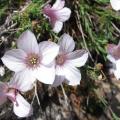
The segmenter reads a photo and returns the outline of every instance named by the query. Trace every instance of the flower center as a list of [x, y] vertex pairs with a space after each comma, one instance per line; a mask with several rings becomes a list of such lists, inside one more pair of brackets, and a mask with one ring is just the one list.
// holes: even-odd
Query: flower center
[[58, 55], [56, 58], [56, 63], [59, 65], [63, 65], [66, 59], [65, 55]]
[[10, 101], [11, 100], [13, 102], [17, 101], [16, 100], [16, 96], [18, 91], [14, 88], [9, 88], [7, 92], [7, 95]]
[[33, 54], [28, 54], [28, 57], [27, 55], [25, 62], [26, 60], [26, 63], [27, 67], [31, 68], [35, 68], [39, 65], [40, 61], [40, 57], [36, 54], [31, 53]]
[[57, 15], [55, 14], [55, 10], [50, 7], [52, 6], [48, 5], [45, 7], [44, 7], [43, 11], [46, 16], [51, 20], [49, 21], [53, 20], [51, 21], [57, 20]]

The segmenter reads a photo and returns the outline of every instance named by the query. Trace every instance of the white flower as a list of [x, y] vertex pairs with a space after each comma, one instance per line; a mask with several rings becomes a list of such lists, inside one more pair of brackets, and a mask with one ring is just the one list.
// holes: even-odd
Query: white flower
[[120, 10], [120, 0], [110, 0], [111, 5], [113, 9], [117, 11]]
[[75, 67], [80, 67], [84, 65], [86, 62], [88, 58], [88, 52], [87, 52], [84, 50], [79, 50], [73, 51], [75, 47], [75, 43], [72, 37], [71, 37], [67, 34], [63, 34], [61, 37], [59, 42], [58, 43], [60, 47], [59, 54], [56, 59], [56, 78], [53, 84], [53, 86], [57, 86], [59, 85], [66, 79], [69, 85], [74, 85], [72, 86], [80, 84], [81, 76], [80, 71]]
[[5, 72], [5, 71], [4, 67], [0, 66], [0, 76], [4, 76]]
[[113, 67], [113, 72], [116, 78], [119, 79], [120, 79], [120, 44], [116, 45], [112, 44], [108, 44], [107, 49], [108, 54], [107, 57], [113, 64], [114, 68]]
[[[20, 95], [19, 90], [20, 92], [19, 87], [22, 88], [22, 86], [19, 86], [18, 88], [14, 86], [14, 85], [10, 83], [6, 83], [0, 82], [0, 105], [6, 102], [8, 98], [13, 104], [13, 110], [15, 114], [19, 117], [27, 117], [33, 114], [33, 110], [31, 105]], [[15, 77], [11, 80], [13, 81], [13, 79], [17, 79]]]
[[17, 45], [18, 49], [14, 49], [6, 52], [4, 56], [2, 58], [3, 63], [11, 70], [15, 72], [17, 74], [18, 78], [23, 85], [27, 86], [27, 83], [30, 88], [31, 88], [31, 84], [37, 79], [42, 82], [48, 84], [52, 84], [54, 80], [55, 76], [55, 72], [54, 59], [57, 55], [59, 50], [59, 46], [53, 42], [47, 41], [42, 42], [38, 45], [37, 41], [33, 33], [27, 30], [27, 31], [22, 34], [19, 38], [17, 42]]
[[65, 2], [65, 0], [56, 0], [56, 1], [53, 5], [52, 7], [50, 4], [49, 4], [44, 7], [43, 12], [45, 15], [46, 16], [48, 17], [51, 24], [53, 28], [53, 31], [57, 33], [59, 33], [61, 30], [63, 26], [63, 22], [67, 21], [70, 17], [71, 13], [71, 10], [69, 8], [65, 7], [64, 8]]

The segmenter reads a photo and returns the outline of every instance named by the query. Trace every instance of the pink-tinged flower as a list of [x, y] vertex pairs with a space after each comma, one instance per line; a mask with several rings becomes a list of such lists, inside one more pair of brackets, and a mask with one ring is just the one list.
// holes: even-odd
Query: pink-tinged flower
[[27, 31], [22, 34], [19, 38], [17, 42], [17, 45], [18, 49], [15, 49], [7, 51], [3, 57], [1, 58], [3, 62], [9, 69], [13, 71], [20, 77], [17, 78], [21, 81], [19, 82], [22, 83], [27, 87], [27, 83], [30, 88], [31, 88], [31, 84], [37, 79], [42, 82], [46, 84], [52, 84], [54, 80], [55, 76], [55, 67], [54, 62], [53, 62], [58, 53], [59, 49], [59, 46], [53, 42], [47, 41], [42, 42], [38, 45], [37, 41], [33, 33], [27, 30]]
[[119, 11], [120, 9], [120, 0], [110, 0], [111, 5], [114, 10]]
[[76, 68], [79, 67], [83, 66], [86, 62], [88, 58], [88, 52], [84, 50], [79, 50], [73, 51], [75, 47], [75, 43], [72, 37], [67, 34], [63, 34], [60, 39], [58, 43], [58, 44], [60, 47], [59, 51], [59, 55], [56, 58], [56, 78], [53, 84], [53, 86], [57, 86], [60, 85], [66, 78], [66, 82], [67, 81], [69, 85], [74, 85], [72, 86], [80, 84], [81, 76], [79, 69]]
[[71, 10], [68, 8], [63, 6], [65, 5], [65, 0], [56, 0], [56, 1], [53, 5], [52, 7], [50, 4], [49, 4], [44, 7], [43, 12], [44, 13], [46, 17], [48, 17], [51, 24], [53, 28], [53, 30], [54, 32], [59, 33], [61, 30], [63, 26], [63, 22], [67, 21], [70, 17], [71, 13]]
[[13, 110], [15, 114], [19, 117], [27, 117], [33, 114], [32, 106], [20, 95], [19, 90], [18, 88], [14, 88], [16, 87], [14, 86], [10, 83], [6, 83], [0, 82], [0, 105], [1, 105], [7, 101], [8, 100], [10, 100], [13, 104]]
[[113, 44], [108, 44], [107, 49], [108, 54], [107, 57], [113, 64], [114, 68], [113, 67], [113, 72], [116, 78], [119, 79], [120, 79], [120, 44], [117, 45]]

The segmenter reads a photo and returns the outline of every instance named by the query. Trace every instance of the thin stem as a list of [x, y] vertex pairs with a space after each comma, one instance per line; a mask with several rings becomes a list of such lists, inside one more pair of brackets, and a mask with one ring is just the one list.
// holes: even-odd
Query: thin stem
[[37, 100], [37, 101], [40, 107], [40, 103], [39, 98], [37, 92], [37, 83], [34, 83], [34, 94], [31, 104], [32, 105], [35, 99], [36, 96]]
[[31, 1], [23, 8], [21, 8], [23, 9], [19, 12], [22, 13], [32, 4], [32, 1]]
[[80, 23], [80, 29], [82, 36], [85, 48], [86, 48], [90, 57], [92, 61], [93, 63], [94, 61], [94, 59], [93, 59], [91, 54], [87, 46], [84, 35], [82, 28], [82, 25]]
[[[81, 33], [83, 40], [84, 45], [86, 49], [87, 50], [90, 57], [92, 61], [93, 63], [94, 61], [94, 60], [90, 52], [86, 43], [85, 37], [84, 34], [81, 23], [80, 21], [81, 21], [79, 17], [79, 15], [78, 11], [75, 11], [77, 16], [76, 17], [78, 28]], [[76, 7], [77, 7], [77, 6], [76, 5]]]
[[39, 8], [41, 8], [41, 9], [52, 1], [53, 0], [49, 0]]
[[37, 92], [37, 83], [34, 84], [35, 90], [35, 95], [37, 99], [38, 103], [39, 107], [40, 106], [40, 102]]
[[70, 105], [68, 103], [68, 98], [65, 92], [63, 85], [61, 84], [62, 91], [64, 96], [66, 106]]
[[35, 96], [35, 93], [32, 99], [31, 106], [33, 104], [36, 94]]
[[112, 22], [111, 23], [114, 28], [115, 28], [118, 33], [120, 33], [120, 29]]
[[39, 98], [37, 92], [37, 84], [35, 84], [35, 94], [39, 105], [40, 107], [40, 103]]

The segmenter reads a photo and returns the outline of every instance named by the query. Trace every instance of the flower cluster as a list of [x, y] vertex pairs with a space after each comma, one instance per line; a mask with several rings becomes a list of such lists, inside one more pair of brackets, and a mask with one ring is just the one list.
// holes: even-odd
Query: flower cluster
[[[74, 52], [75, 47], [75, 43], [72, 37], [68, 34], [64, 33], [60, 38], [57, 44], [53, 42], [49, 41], [45, 41], [41, 42], [38, 45], [35, 35], [29, 30], [28, 30], [24, 32], [20, 36], [16, 42], [17, 42], [17, 49], [14, 49], [7, 51], [1, 59], [5, 66], [10, 70], [14, 72], [13, 76], [9, 82], [5, 83], [1, 82], [0, 85], [0, 105], [4, 103], [8, 100], [10, 100], [13, 104], [13, 110], [16, 115], [20, 117], [26, 117], [32, 115], [33, 112], [32, 105], [27, 102], [22, 96], [21, 94], [28, 91], [32, 89], [36, 83], [37, 80], [45, 84], [49, 84], [55, 87], [60, 85], [64, 82], [65, 82], [69, 85], [76, 85], [80, 84], [81, 76], [79, 69], [76, 67], [80, 67], [83, 66], [86, 62], [88, 58], [88, 53], [87, 51], [82, 49], [80, 50], [75, 50]], [[52, 5], [54, 6], [49, 5], [49, 4], [44, 7], [43, 12], [49, 19], [50, 23], [52, 24], [53, 30], [53, 31], [57, 33], [60, 32], [63, 26], [63, 22], [64, 22], [69, 19], [71, 12], [70, 8], [64, 7], [66, 1], [62, 0], [56, 0], [55, 4]]]
[[84, 50], [79, 50], [73, 51], [75, 46], [75, 43], [72, 37], [67, 34], [63, 34], [60, 38], [60, 39], [57, 45], [56, 43], [49, 41], [45, 41], [38, 44], [36, 39], [33, 33], [28, 30], [21, 35], [17, 41], [17, 45], [18, 49], [14, 49], [7, 51], [3, 57], [1, 58], [4, 64], [11, 70], [15, 72], [12, 79], [11, 79], [9, 83], [0, 83], [0, 104], [1, 104], [6, 101], [6, 97], [7, 98], [13, 102], [14, 110], [15, 114], [19, 116], [20, 117], [24, 117], [32, 114], [32, 110], [30, 104], [24, 100], [24, 99], [20, 94], [20, 92], [27, 92], [27, 91], [32, 89], [33, 85], [36, 81], [37, 80], [43, 83], [48, 84], [55, 86], [61, 85], [64, 81], [68, 83], [70, 85], [76, 85], [80, 84], [81, 76], [80, 72], [79, 71], [76, 67], [80, 67], [84, 65], [86, 62], [88, 57], [88, 53]]

